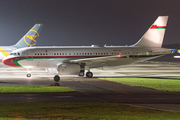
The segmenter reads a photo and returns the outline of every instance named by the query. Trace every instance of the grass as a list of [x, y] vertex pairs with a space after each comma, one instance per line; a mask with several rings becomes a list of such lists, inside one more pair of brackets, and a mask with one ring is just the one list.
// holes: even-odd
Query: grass
[[176, 92], [180, 92], [180, 77], [169, 77], [165, 78], [102, 78], [100, 79], [111, 81], [120, 83], [134, 86], [138, 86], [142, 87], [151, 88], [159, 90], [169, 91]]
[[98, 120], [102, 119], [104, 120], [108, 119], [109, 120], [139, 120], [178, 120], [180, 117], [180, 113], [174, 112], [166, 112], [138, 107], [131, 106], [119, 104], [120, 103], [8, 103], [4, 102], [6, 103], [0, 103], [0, 120], [5, 120], [3, 119], [12, 120], [22, 120], [26, 119], [31, 120], [29, 119], [44, 120], [62, 120], [66, 119], [67, 120], [71, 119], [76, 120], [80, 119], [83, 120], [85, 119], [90, 120]]
[[39, 85], [41, 86], [35, 85], [37, 86], [33, 85], [26, 86], [14, 85], [2, 85], [4, 86], [0, 86], [0, 93], [45, 93], [60, 92], [73, 92], [74, 90], [70, 88], [61, 86], [51, 86]]

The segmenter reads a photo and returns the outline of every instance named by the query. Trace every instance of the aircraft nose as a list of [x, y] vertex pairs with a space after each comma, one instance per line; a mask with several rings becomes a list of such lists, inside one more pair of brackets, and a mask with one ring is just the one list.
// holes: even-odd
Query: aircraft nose
[[2, 63], [8, 66], [14, 67], [18, 67], [19, 68], [19, 66], [17, 66], [14, 62], [15, 58], [4, 58], [2, 61]]

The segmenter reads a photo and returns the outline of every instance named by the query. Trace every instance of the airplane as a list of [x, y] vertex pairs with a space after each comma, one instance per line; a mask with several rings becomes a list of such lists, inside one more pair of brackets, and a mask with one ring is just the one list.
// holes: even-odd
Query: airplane
[[0, 61], [2, 61], [2, 59], [8, 56], [9, 56], [10, 53], [15, 50], [20, 48], [32, 46], [36, 45], [37, 39], [38, 36], [39, 38], [39, 34], [43, 26], [43, 24], [36, 24], [20, 39], [15, 45], [7, 46], [0, 46]]
[[[87, 70], [86, 75], [87, 79], [93, 77], [93, 73], [89, 70], [92, 68], [105, 67], [118, 66], [143, 61], [162, 56], [166, 54], [170, 54], [172, 51], [172, 49], [161, 48], [163, 42], [168, 16], [159, 16], [146, 32], [140, 39], [138, 42], [133, 45], [127, 46], [101, 46], [97, 45], [87, 46], [62, 46], [34, 47], [23, 48], [13, 51], [11, 55], [3, 59], [3, 63], [8, 66], [15, 67], [31, 69], [36, 68], [45, 68], [49, 72], [56, 72], [54, 78], [54, 82], [59, 82], [60, 78], [59, 75], [64, 74], [68, 75], [71, 74], [78, 74], [78, 76], [84, 76], [85, 69]], [[29, 77], [32, 75], [28, 72], [27, 77]]]

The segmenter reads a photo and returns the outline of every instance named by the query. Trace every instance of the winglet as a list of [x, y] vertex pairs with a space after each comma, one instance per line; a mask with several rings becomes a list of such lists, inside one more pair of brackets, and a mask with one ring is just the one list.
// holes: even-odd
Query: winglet
[[36, 24], [21, 38], [14, 46], [14, 47], [19, 48], [32, 46], [36, 45], [37, 39], [38, 38], [40, 33], [43, 26], [43, 24]]
[[168, 18], [168, 16], [159, 16], [156, 20], [147, 31], [137, 43], [132, 46], [150, 47], [161, 47], [163, 42], [165, 32]]

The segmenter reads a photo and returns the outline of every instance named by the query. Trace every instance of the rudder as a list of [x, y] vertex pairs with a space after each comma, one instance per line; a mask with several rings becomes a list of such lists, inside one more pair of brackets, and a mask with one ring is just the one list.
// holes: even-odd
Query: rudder
[[36, 24], [21, 38], [14, 46], [14, 47], [19, 48], [33, 46], [36, 44], [37, 40], [37, 38], [38, 38], [40, 33], [43, 26], [43, 24]]
[[161, 47], [163, 42], [165, 32], [168, 18], [168, 16], [159, 16], [156, 20], [147, 31], [137, 43], [132, 46], [150, 47]]

